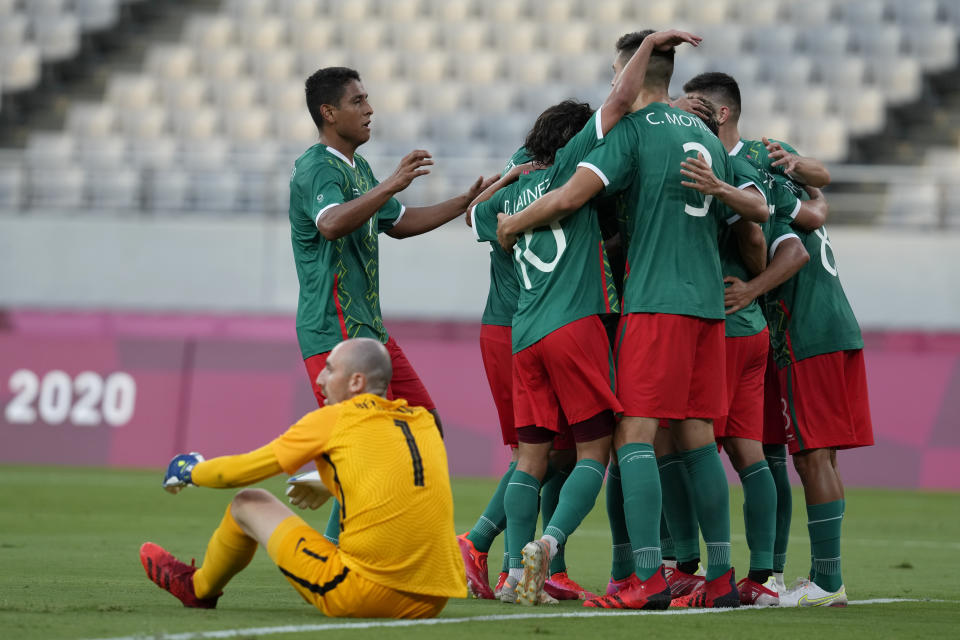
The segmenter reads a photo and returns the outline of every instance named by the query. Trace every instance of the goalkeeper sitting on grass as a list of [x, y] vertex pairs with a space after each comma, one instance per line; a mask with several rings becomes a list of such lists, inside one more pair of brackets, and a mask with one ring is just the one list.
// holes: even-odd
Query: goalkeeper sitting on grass
[[408, 407], [405, 400], [390, 401], [384, 398], [392, 373], [389, 354], [377, 340], [358, 338], [345, 341], [335, 346], [317, 380], [328, 405], [310, 413], [269, 444], [246, 454], [220, 457], [206, 461], [198, 454], [180, 454], [171, 461], [162, 486], [173, 493], [188, 485], [221, 488], [245, 486], [284, 472], [293, 473], [312, 460], [316, 465], [325, 490], [307, 484], [293, 485], [290, 498], [298, 506], [316, 508], [332, 493], [339, 499], [340, 547], [332, 544], [272, 494], [262, 489], [244, 489], [235, 496], [209, 542], [199, 569], [181, 562], [156, 544], [146, 542], [139, 553], [148, 577], [189, 607], [214, 608], [228, 581], [250, 563], [258, 544], [263, 544], [274, 563], [301, 596], [329, 616], [352, 617], [430, 618], [439, 614], [450, 597], [466, 597], [465, 577], [453, 526], [453, 507], [445, 449], [432, 415], [421, 407]]

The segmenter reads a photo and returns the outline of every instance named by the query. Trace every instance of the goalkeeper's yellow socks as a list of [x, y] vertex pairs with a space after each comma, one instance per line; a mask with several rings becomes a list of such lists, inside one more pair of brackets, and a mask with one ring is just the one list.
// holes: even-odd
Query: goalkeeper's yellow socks
[[229, 505], [223, 519], [211, 537], [201, 566], [193, 576], [195, 595], [202, 599], [219, 594], [232, 577], [245, 568], [253, 558], [257, 547], [257, 542], [243, 531], [233, 518]]

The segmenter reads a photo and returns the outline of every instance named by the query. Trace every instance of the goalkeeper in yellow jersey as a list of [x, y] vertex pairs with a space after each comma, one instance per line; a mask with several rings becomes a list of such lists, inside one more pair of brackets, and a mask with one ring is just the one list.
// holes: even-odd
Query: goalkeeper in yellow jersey
[[228, 581], [250, 563], [258, 544], [263, 544], [274, 563], [302, 597], [331, 617], [429, 618], [438, 615], [450, 597], [466, 597], [465, 575], [453, 528], [453, 507], [445, 449], [434, 419], [426, 409], [384, 399], [392, 373], [389, 353], [378, 341], [367, 338], [345, 340], [334, 348], [317, 379], [328, 405], [310, 413], [269, 444], [245, 454], [204, 460], [198, 453], [175, 456], [164, 477], [164, 488], [175, 493], [187, 485], [222, 488], [246, 486], [281, 473], [293, 473], [311, 460], [316, 464], [323, 488], [298, 485], [290, 497], [295, 504], [315, 508], [332, 493], [339, 502], [340, 547], [333, 545], [277, 498], [263, 489], [244, 489], [235, 496], [209, 542], [199, 569], [181, 562], [156, 544], [146, 542], [139, 554], [149, 578], [189, 607], [214, 608]]

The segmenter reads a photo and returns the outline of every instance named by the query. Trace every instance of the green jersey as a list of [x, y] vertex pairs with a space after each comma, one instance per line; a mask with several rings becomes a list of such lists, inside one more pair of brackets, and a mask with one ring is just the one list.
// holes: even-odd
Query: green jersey
[[[764, 197], [770, 211], [770, 218], [763, 226], [766, 235], [771, 232], [775, 216], [785, 217], [790, 222], [797, 214], [801, 203], [790, 190], [775, 183], [773, 176], [742, 157], [731, 156], [731, 162], [737, 187], [741, 189], [755, 185]], [[725, 276], [733, 276], [745, 281], [752, 278], [741, 257], [736, 235], [730, 227], [740, 217], [727, 208], [730, 215], [727, 220], [728, 224], [722, 229], [719, 241], [722, 269]], [[732, 314], [726, 316], [725, 329], [727, 337], [742, 337], [755, 335], [760, 332], [768, 325], [760, 303], [755, 299], [746, 307]], [[773, 240], [767, 236], [768, 247]]]
[[[525, 349], [559, 328], [587, 316], [618, 311], [619, 306], [594, 207], [590, 203], [558, 222], [523, 233], [514, 247], [514, 274], [521, 287], [517, 309], [512, 322], [513, 353]], [[479, 241], [496, 241], [497, 213], [511, 215], [520, 212], [551, 189], [561, 186], [572, 176], [578, 164], [603, 139], [594, 114], [581, 131], [577, 134], [557, 153], [555, 163], [550, 167], [523, 175], [514, 183], [498, 191], [491, 199], [476, 206], [473, 212], [474, 229]]]
[[604, 143], [589, 154], [582, 165], [596, 173], [604, 183], [607, 194], [626, 191], [625, 227], [627, 244], [627, 259], [623, 301], [623, 313], [665, 313], [715, 319], [724, 319], [723, 288], [717, 237], [724, 212], [714, 199], [682, 185], [681, 161], [700, 153], [720, 179], [731, 183], [733, 179], [729, 156], [721, 143], [697, 117], [662, 103], [653, 103], [622, 120], [608, 135]]
[[769, 251], [771, 257], [780, 243], [788, 238], [799, 238], [810, 256], [809, 262], [793, 277], [768, 294], [766, 300], [766, 313], [769, 323], [772, 353], [779, 368], [813, 356], [845, 350], [863, 349], [863, 342], [859, 326], [843, 290], [838, 275], [837, 264], [826, 228], [822, 227], [810, 233], [789, 226], [789, 216], [779, 216], [774, 220]]
[[[798, 198], [807, 199], [808, 197], [801, 185], [788, 177], [782, 167], [773, 167], [768, 151], [762, 141], [741, 139], [735, 147], [731, 150], [730, 155], [747, 159], [763, 170], [772, 175], [783, 179], [782, 182], [793, 191]], [[789, 153], [799, 155], [793, 147], [785, 142], [771, 139], [770, 142], [778, 143]]]
[[388, 336], [383, 324], [379, 300], [378, 234], [393, 227], [403, 215], [404, 207], [393, 197], [362, 226], [337, 240], [328, 240], [319, 233], [317, 223], [330, 208], [361, 196], [378, 184], [366, 160], [356, 153], [353, 164], [338, 151], [317, 143], [297, 159], [291, 176], [289, 213], [293, 253], [300, 287], [296, 320], [298, 341], [304, 358], [329, 351], [343, 339], [355, 337], [370, 337], [386, 343]]
[[[502, 326], [511, 326], [520, 291], [519, 282], [515, 276], [512, 255], [501, 248], [498, 242], [494, 241], [490, 243], [490, 284], [485, 308], [481, 320], [482, 324]], [[521, 147], [508, 160], [501, 173], [505, 174], [515, 166], [528, 162], [531, 158], [525, 147]]]

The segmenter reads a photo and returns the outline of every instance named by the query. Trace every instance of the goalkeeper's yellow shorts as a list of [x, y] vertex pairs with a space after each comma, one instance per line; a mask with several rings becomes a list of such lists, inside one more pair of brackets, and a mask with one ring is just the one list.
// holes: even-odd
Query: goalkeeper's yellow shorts
[[448, 598], [402, 592], [373, 582], [346, 568], [339, 549], [298, 516], [291, 516], [280, 523], [270, 538], [267, 547], [268, 554], [290, 583], [304, 599], [330, 617], [397, 618], [430, 618], [440, 614]]

